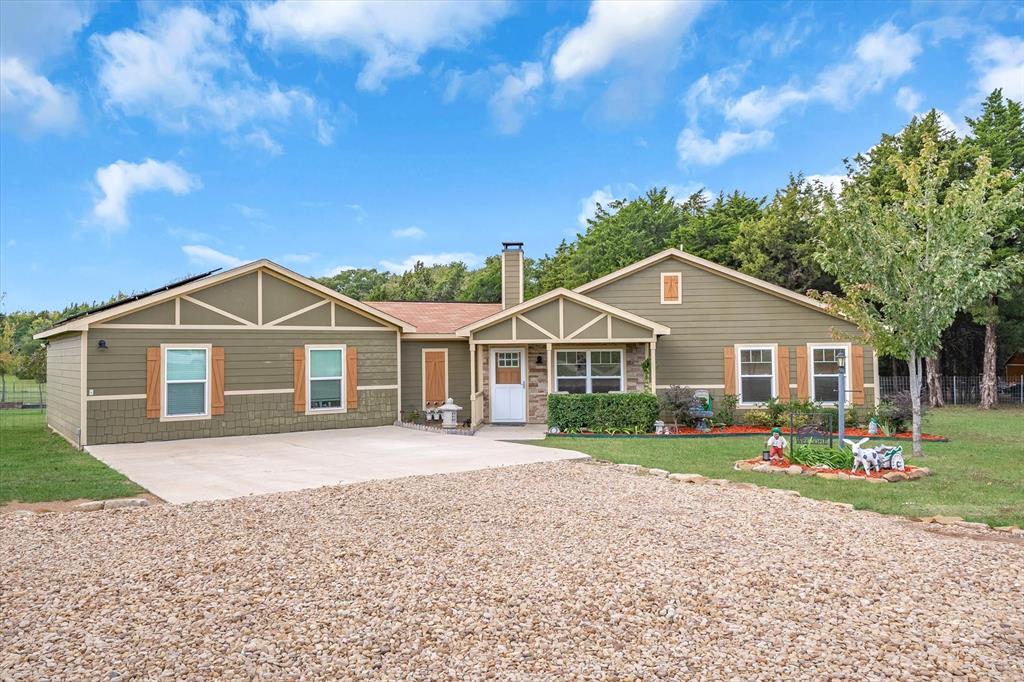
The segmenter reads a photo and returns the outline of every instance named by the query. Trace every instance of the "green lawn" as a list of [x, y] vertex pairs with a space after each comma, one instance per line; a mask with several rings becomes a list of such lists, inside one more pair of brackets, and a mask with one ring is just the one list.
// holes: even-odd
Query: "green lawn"
[[34, 410], [0, 410], [0, 503], [12, 501], [33, 502], [68, 500], [81, 498], [102, 499], [131, 496], [145, 490], [86, 453], [78, 450], [46, 427], [45, 412]]
[[935, 409], [925, 417], [924, 432], [946, 435], [952, 442], [924, 444], [925, 458], [908, 462], [931, 469], [932, 475], [921, 480], [885, 485], [872, 485], [860, 482], [733, 471], [734, 460], [759, 457], [765, 438], [636, 439], [551, 437], [538, 444], [581, 451], [596, 458], [718, 478], [749, 482], [768, 487], [794, 489], [807, 497], [852, 503], [856, 508], [909, 516], [950, 515], [997, 526], [1014, 524], [1024, 527], [1024, 409], [1004, 409], [988, 412], [969, 407]]

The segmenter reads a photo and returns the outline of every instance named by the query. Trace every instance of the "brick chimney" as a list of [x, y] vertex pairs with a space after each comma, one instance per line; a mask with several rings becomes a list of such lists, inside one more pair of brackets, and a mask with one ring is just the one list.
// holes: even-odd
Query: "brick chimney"
[[502, 307], [506, 309], [517, 305], [523, 302], [524, 273], [523, 269], [524, 263], [523, 242], [502, 242]]

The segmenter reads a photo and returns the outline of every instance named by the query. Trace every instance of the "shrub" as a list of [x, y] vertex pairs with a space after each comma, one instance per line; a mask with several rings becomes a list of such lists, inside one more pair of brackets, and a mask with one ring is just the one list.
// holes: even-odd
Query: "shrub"
[[754, 409], [746, 412], [744, 416], [744, 422], [750, 426], [770, 427], [774, 425], [772, 415], [768, 410], [760, 409]]
[[696, 398], [694, 390], [686, 386], [672, 385], [660, 395], [659, 400], [662, 414], [672, 421], [676, 425], [680, 424], [688, 426], [694, 424], [694, 419], [688, 411], [701, 404]]
[[715, 423], [719, 425], [728, 426], [734, 425], [736, 421], [735, 416], [735, 412], [738, 401], [738, 396], [729, 394], [724, 396], [721, 400], [719, 409], [715, 412], [714, 419]]
[[584, 430], [613, 433], [651, 433], [659, 412], [659, 402], [657, 397], [649, 393], [603, 394], [549, 394], [548, 399], [548, 424], [566, 433], [577, 433]]
[[[881, 401], [874, 414], [878, 423], [888, 435], [898, 432], [908, 430], [912, 424], [912, 414], [911, 395], [909, 391], [900, 391]], [[923, 417], [925, 412], [925, 405], [922, 401], [921, 409]]]
[[787, 412], [787, 408], [786, 403], [780, 402], [777, 398], [773, 397], [765, 403], [765, 410], [769, 416], [769, 426], [782, 426], [784, 421], [784, 416]]
[[850, 451], [831, 448], [825, 445], [808, 444], [796, 447], [789, 455], [789, 460], [793, 463], [813, 467], [823, 467], [833, 469], [850, 469], [853, 465], [853, 456]]

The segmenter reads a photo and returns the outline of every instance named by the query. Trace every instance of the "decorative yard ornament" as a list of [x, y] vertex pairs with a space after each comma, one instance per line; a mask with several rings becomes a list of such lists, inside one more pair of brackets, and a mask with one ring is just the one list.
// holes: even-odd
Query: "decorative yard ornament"
[[905, 468], [905, 464], [902, 446], [897, 446], [881, 445], [875, 449], [878, 462], [881, 468], [903, 471]]
[[463, 408], [455, 404], [453, 398], [447, 398], [444, 404], [438, 408], [442, 422], [443, 429], [456, 429], [458, 426], [458, 412]]
[[865, 474], [869, 474], [873, 466], [876, 471], [880, 470], [877, 453], [875, 449], [862, 447], [870, 438], [866, 437], [856, 442], [849, 439], [844, 439], [844, 441], [851, 449], [854, 459], [853, 467], [850, 473], [856, 473], [859, 466], [864, 470]]
[[869, 422], [868, 426], [868, 430], [869, 436], [877, 436], [879, 429], [878, 424], [875, 417], [872, 417]]
[[767, 444], [769, 455], [769, 459], [773, 461], [777, 459], [781, 461], [785, 459], [785, 449], [787, 445], [787, 440], [781, 435], [781, 431], [778, 427], [772, 428], [771, 436], [767, 439]]

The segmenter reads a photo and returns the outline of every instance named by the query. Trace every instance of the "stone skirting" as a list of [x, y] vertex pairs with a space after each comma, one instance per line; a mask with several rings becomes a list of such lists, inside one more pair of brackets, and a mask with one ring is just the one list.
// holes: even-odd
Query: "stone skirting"
[[225, 414], [207, 419], [163, 422], [145, 417], [145, 399], [107, 400], [88, 402], [88, 445], [243, 435], [251, 435], [393, 424], [398, 411], [396, 389], [360, 391], [358, 408], [345, 413], [310, 415], [294, 411], [292, 393], [275, 394], [229, 395], [225, 397]]

